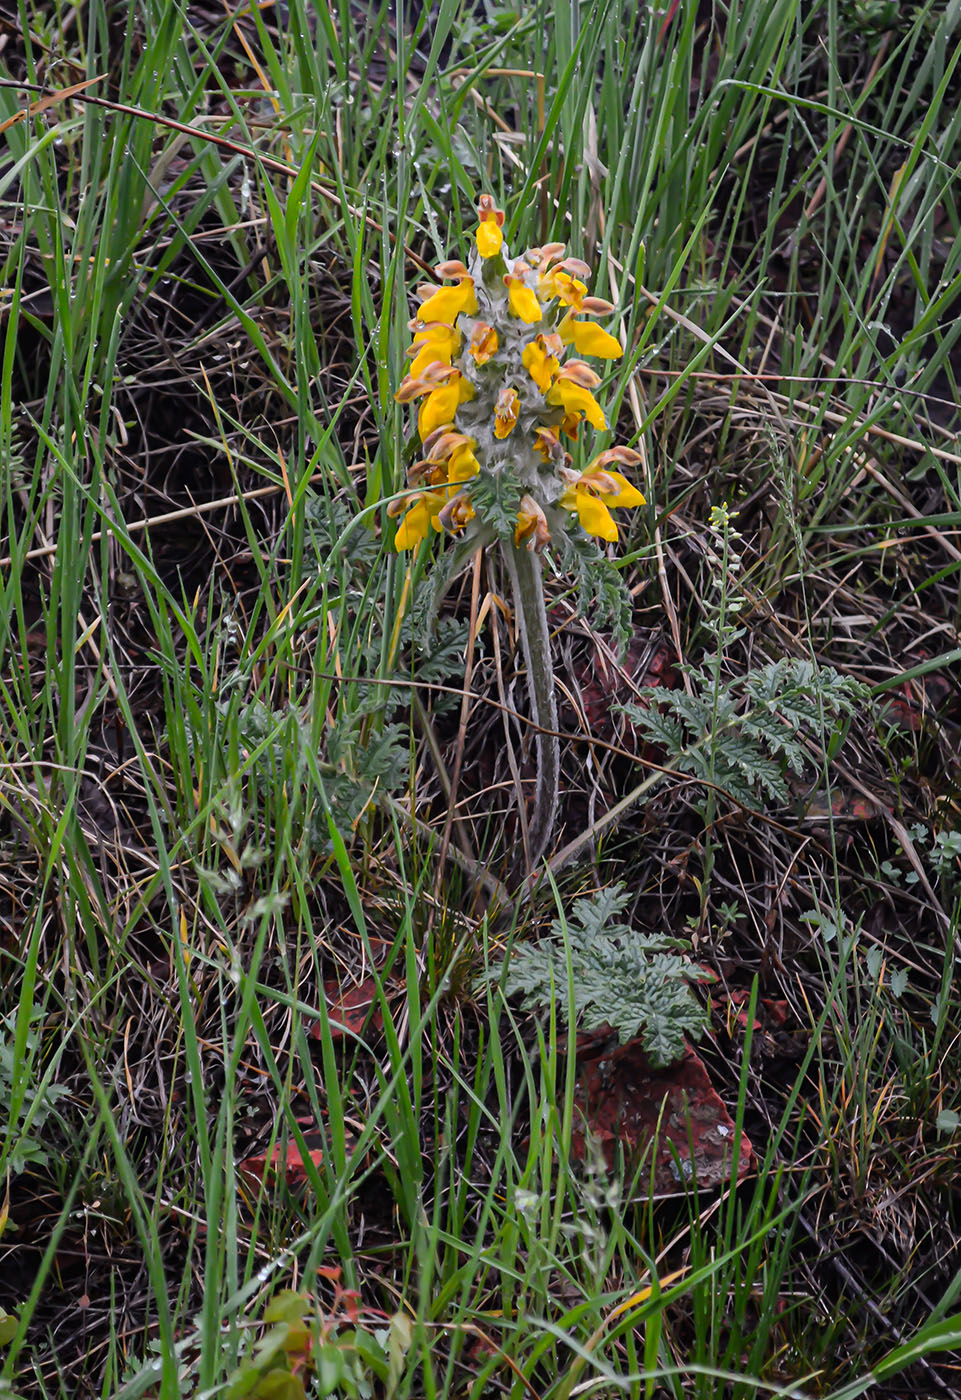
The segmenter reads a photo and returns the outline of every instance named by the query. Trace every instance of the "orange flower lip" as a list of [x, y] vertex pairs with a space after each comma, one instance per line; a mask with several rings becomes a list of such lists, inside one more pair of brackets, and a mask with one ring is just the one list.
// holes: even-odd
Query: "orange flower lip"
[[588, 314], [600, 316], [609, 315], [614, 312], [615, 308], [613, 304], [601, 298], [593, 296], [587, 296], [582, 299], [581, 303], [580, 310]]
[[469, 271], [462, 261], [458, 260], [449, 260], [438, 265], [435, 270], [437, 276], [446, 279], [461, 279], [469, 276]]
[[496, 207], [493, 196], [486, 193], [481, 195], [478, 202], [477, 211], [479, 220], [483, 221], [494, 220], [498, 227], [503, 227], [505, 216], [504, 212]]
[[599, 375], [585, 363], [581, 361], [574, 360], [567, 362], [559, 372], [557, 378], [569, 381], [586, 389], [592, 389], [602, 382]]
[[447, 431], [440, 431], [437, 435], [433, 435], [423, 444], [429, 460], [434, 461], [444, 461], [455, 451], [459, 448], [466, 447], [473, 449], [476, 444], [476, 440], [463, 433]]
[[555, 242], [547, 244], [540, 248], [530, 250], [531, 254], [535, 260], [534, 265], [539, 272], [543, 274], [550, 265], [553, 260], [565, 251], [565, 244]]
[[590, 472], [595, 469], [602, 470], [613, 462], [628, 466], [638, 466], [643, 460], [642, 455], [633, 449], [625, 446], [616, 446], [606, 450], [593, 459], [586, 471]]
[[461, 378], [461, 372], [454, 367], [438, 362], [433, 362], [427, 366], [419, 377], [407, 376], [393, 396], [398, 403], [407, 403], [425, 394], [429, 394], [455, 378]]
[[590, 266], [581, 260], [574, 257], [569, 257], [554, 265], [553, 272], [566, 271], [576, 276], [585, 277], [590, 276], [591, 272]]

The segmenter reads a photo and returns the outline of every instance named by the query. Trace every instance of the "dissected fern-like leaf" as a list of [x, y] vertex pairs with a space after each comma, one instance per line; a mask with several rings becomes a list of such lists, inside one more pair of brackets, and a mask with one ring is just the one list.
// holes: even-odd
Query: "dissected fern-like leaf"
[[705, 1014], [689, 986], [699, 973], [676, 949], [674, 940], [640, 934], [616, 918], [631, 899], [621, 886], [575, 902], [566, 926], [559, 919], [552, 924], [551, 935], [540, 943], [516, 947], [505, 965], [487, 972], [488, 980], [500, 978], [506, 995], [520, 995], [527, 1010], [552, 1005], [563, 1020], [571, 1000], [577, 1024], [586, 1031], [609, 1025], [622, 1043], [639, 1036], [653, 1065], [662, 1067], [683, 1055], [686, 1037], [699, 1038], [705, 1023]]
[[466, 484], [465, 489], [478, 515], [491, 528], [498, 539], [513, 542], [524, 489], [510, 472], [493, 473], [483, 469]]
[[617, 566], [600, 548], [595, 539], [581, 530], [573, 529], [560, 533], [557, 540], [559, 558], [563, 567], [574, 575], [576, 582], [579, 614], [587, 619], [591, 627], [598, 631], [609, 630], [619, 655], [623, 655], [632, 634], [632, 609], [630, 593]]
[[755, 809], [763, 799], [782, 804], [789, 800], [788, 771], [800, 776], [809, 757], [805, 741], [867, 701], [868, 693], [862, 685], [829, 667], [816, 667], [808, 661], [785, 658], [758, 668], [715, 689], [713, 676], [702, 670], [690, 673], [697, 687], [692, 694], [653, 686], [642, 692], [646, 705], [629, 704], [621, 707], [632, 723], [665, 751], [665, 765], [716, 785], [742, 806]]

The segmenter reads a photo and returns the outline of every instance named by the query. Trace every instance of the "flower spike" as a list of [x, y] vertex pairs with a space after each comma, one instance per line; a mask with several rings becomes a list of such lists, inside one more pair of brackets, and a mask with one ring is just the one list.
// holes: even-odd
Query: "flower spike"
[[417, 288], [418, 306], [411, 320], [410, 367], [394, 398], [414, 408], [423, 453], [408, 470], [408, 480], [419, 492], [398, 508], [406, 512], [394, 541], [399, 549], [410, 549], [440, 530], [458, 532], [479, 528], [469, 497], [478, 479], [508, 475], [519, 489], [516, 546], [540, 552], [556, 531], [581, 527], [600, 539], [615, 540], [618, 534], [610, 510], [639, 504], [643, 498], [622, 473], [641, 462], [633, 449], [612, 447], [594, 456], [584, 472], [573, 471], [564, 441], [578, 442], [589, 427], [603, 432], [608, 423], [596, 396], [601, 376], [584, 360], [613, 361], [624, 353], [620, 341], [592, 319], [612, 314], [613, 304], [589, 293], [590, 266], [556, 241], [512, 254], [504, 240], [505, 217], [490, 194], [480, 195], [470, 256], [439, 261], [430, 281]]

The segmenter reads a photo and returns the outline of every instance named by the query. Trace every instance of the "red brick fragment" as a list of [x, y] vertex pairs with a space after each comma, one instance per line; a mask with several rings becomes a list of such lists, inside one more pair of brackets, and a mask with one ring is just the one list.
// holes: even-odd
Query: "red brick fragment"
[[[335, 1041], [344, 1039], [349, 1031], [358, 1036], [364, 1032], [370, 1009], [377, 999], [377, 983], [373, 977], [366, 977], [356, 984], [345, 988], [335, 978], [324, 983], [331, 1038]], [[370, 1018], [370, 1028], [379, 1031], [382, 1027], [382, 1013], [377, 1007]], [[318, 1019], [309, 1033], [313, 1038], [320, 1039], [322, 1035], [322, 1024]]]
[[[674, 1194], [695, 1178], [699, 1188], [711, 1188], [745, 1176], [753, 1162], [753, 1148], [745, 1135], [741, 1136], [737, 1163], [732, 1173], [731, 1161], [735, 1135], [734, 1123], [710, 1082], [704, 1063], [689, 1046], [681, 1060], [666, 1069], [652, 1068], [639, 1038], [610, 1050], [610, 1042], [595, 1035], [577, 1038], [578, 1073], [575, 1094], [581, 1117], [575, 1124], [570, 1148], [576, 1160], [585, 1157], [589, 1137], [599, 1144], [609, 1168], [613, 1168], [621, 1148], [629, 1169], [639, 1164], [654, 1142], [653, 1194]], [[651, 1181], [649, 1156], [640, 1180]]]

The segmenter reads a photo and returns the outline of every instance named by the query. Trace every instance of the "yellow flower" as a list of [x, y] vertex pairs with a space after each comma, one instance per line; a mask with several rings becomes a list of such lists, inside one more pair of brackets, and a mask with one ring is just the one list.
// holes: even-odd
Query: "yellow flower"
[[475, 314], [478, 309], [473, 279], [466, 275], [459, 278], [456, 286], [438, 288], [421, 306], [418, 313], [418, 319], [421, 323], [436, 322], [445, 322], [452, 326], [460, 313]]
[[502, 227], [505, 219], [504, 212], [496, 208], [493, 197], [487, 193], [480, 197], [477, 211], [480, 222], [475, 237], [479, 255], [485, 259], [496, 256], [501, 250], [503, 243]]
[[546, 396], [548, 404], [563, 408], [565, 413], [564, 429], [569, 432], [569, 421], [572, 415], [579, 415], [575, 420], [575, 426], [581, 415], [585, 416], [592, 426], [599, 430], [605, 429], [607, 424], [600, 406], [589, 391], [571, 379], [558, 376]]
[[498, 335], [495, 329], [483, 322], [476, 321], [472, 329], [469, 347], [469, 351], [476, 364], [483, 365], [496, 353], [499, 343]]
[[475, 517], [475, 511], [466, 493], [459, 491], [452, 491], [451, 498], [444, 507], [438, 519], [439, 528], [450, 530], [456, 532], [461, 530]]
[[533, 536], [533, 550], [539, 554], [549, 544], [550, 534], [546, 516], [542, 508], [529, 494], [525, 494], [521, 502], [514, 538], [517, 547]]
[[410, 370], [411, 378], [419, 378], [430, 364], [435, 363], [450, 365], [453, 357], [459, 349], [461, 340], [461, 333], [446, 323], [433, 323], [414, 333], [412, 346], [408, 354], [415, 354]]
[[415, 548], [429, 535], [431, 528], [440, 532], [439, 514], [446, 502], [446, 493], [428, 492], [417, 499], [404, 516], [395, 535], [395, 550], [402, 551]]
[[606, 359], [615, 359], [621, 357], [623, 350], [618, 340], [603, 329], [590, 322], [578, 320], [569, 312], [559, 324], [558, 329], [562, 342], [566, 345], [572, 343], [579, 353]]
[[469, 480], [480, 472], [480, 464], [473, 451], [473, 439], [458, 447], [452, 452], [448, 462], [448, 481], [452, 484], [460, 484]]
[[477, 229], [475, 237], [479, 253], [485, 259], [495, 256], [501, 249], [503, 242], [503, 234], [501, 229], [493, 218], [488, 218], [481, 221]]
[[567, 487], [560, 499], [560, 507], [576, 512], [580, 523], [586, 532], [610, 542], [617, 542], [619, 530], [610, 513], [611, 508], [638, 506], [646, 503], [643, 495], [619, 472], [589, 468]]
[[418, 413], [418, 431], [422, 442], [426, 442], [427, 438], [439, 428], [453, 423], [456, 410], [460, 403], [474, 397], [474, 389], [458, 370], [450, 370], [447, 382], [431, 391], [424, 399]]
[[529, 324], [540, 322], [544, 313], [533, 291], [518, 277], [508, 275], [503, 279], [508, 288], [510, 309], [513, 315]]
[[494, 430], [496, 439], [503, 439], [507, 437], [516, 425], [519, 411], [519, 397], [515, 389], [511, 387], [505, 387], [500, 390], [495, 407], [495, 425]]
[[475, 439], [459, 432], [448, 430], [441, 430], [424, 440], [423, 444], [428, 458], [431, 462], [446, 464], [458, 448], [467, 447], [473, 449], [476, 445]]
[[556, 428], [540, 426], [534, 429], [534, 439], [533, 446], [546, 464], [553, 463], [557, 466], [564, 465], [565, 459], [570, 460], [561, 446]]
[[[585, 283], [572, 275], [565, 266], [559, 264], [538, 280], [538, 293], [545, 298], [554, 298], [579, 311], [588, 289]], [[569, 264], [576, 261], [572, 259], [568, 259]]]
[[554, 377], [560, 368], [558, 360], [547, 351], [544, 335], [539, 335], [536, 340], [529, 343], [522, 352], [522, 362], [543, 395], [549, 390]]

